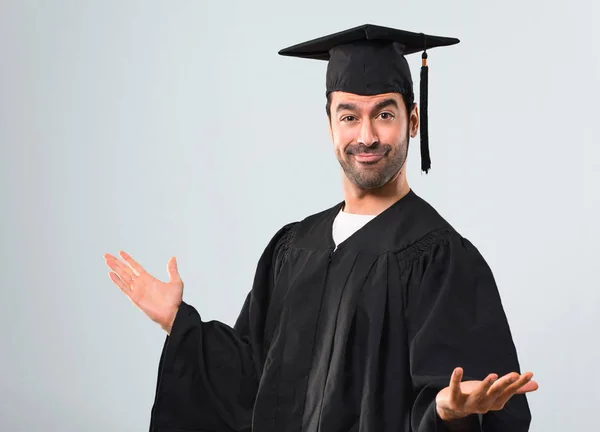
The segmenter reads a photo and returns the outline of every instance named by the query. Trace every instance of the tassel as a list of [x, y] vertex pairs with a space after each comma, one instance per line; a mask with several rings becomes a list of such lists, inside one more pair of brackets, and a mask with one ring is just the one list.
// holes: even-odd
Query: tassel
[[430, 170], [431, 164], [429, 148], [428, 127], [428, 116], [427, 112], [428, 108], [428, 73], [427, 54], [426, 48], [422, 55], [422, 63], [420, 79], [420, 105], [421, 109], [420, 122], [421, 154], [421, 168], [426, 174]]

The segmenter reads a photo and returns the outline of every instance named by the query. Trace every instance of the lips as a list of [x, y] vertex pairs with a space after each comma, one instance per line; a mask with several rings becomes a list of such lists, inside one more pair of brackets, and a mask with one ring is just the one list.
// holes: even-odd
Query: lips
[[367, 154], [364, 153], [360, 154], [356, 154], [354, 155], [355, 159], [359, 162], [363, 162], [372, 163], [377, 161], [381, 159], [385, 155], [381, 154]]

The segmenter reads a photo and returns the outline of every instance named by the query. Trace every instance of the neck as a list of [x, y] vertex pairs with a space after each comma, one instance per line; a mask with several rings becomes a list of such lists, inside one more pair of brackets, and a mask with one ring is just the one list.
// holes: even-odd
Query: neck
[[410, 189], [405, 174], [405, 167], [403, 167], [390, 181], [381, 187], [376, 189], [367, 190], [359, 188], [347, 179], [343, 172], [343, 189], [345, 205], [343, 210], [348, 213], [370, 215], [376, 215], [382, 212], [409, 193]]

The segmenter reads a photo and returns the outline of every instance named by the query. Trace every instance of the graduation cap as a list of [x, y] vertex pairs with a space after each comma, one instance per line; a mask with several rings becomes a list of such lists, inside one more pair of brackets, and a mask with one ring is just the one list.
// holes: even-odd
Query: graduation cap
[[369, 24], [366, 24], [288, 47], [279, 51], [280, 55], [328, 61], [326, 77], [326, 96], [335, 90], [361, 95], [372, 95], [395, 92], [405, 95], [414, 100], [413, 84], [408, 63], [404, 56], [422, 51], [422, 63], [420, 79], [421, 143], [421, 169], [427, 173], [431, 164], [429, 152], [427, 111], [428, 85], [428, 77], [427, 50], [436, 47], [453, 45], [459, 43], [459, 39], [435, 36]]

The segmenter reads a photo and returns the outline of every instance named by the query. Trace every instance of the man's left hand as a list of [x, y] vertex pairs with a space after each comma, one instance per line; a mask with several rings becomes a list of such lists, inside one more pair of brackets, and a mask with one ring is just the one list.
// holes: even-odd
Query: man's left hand
[[473, 414], [484, 414], [488, 412], [501, 410], [510, 398], [516, 394], [521, 394], [538, 390], [538, 384], [532, 380], [533, 373], [529, 372], [521, 375], [515, 372], [506, 375], [500, 378], [495, 374], [491, 374], [482, 381], [466, 381], [462, 382], [463, 372], [462, 368], [455, 368], [450, 381], [450, 385], [439, 392], [436, 398], [437, 411], [438, 415], [442, 420], [449, 421], [457, 420]]

